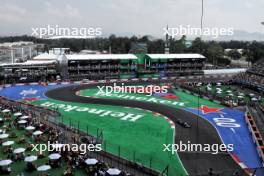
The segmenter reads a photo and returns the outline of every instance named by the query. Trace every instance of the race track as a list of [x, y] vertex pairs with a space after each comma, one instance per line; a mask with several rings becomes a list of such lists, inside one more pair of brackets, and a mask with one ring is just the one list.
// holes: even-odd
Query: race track
[[[200, 117], [189, 112], [185, 111], [181, 109], [171, 107], [166, 105], [156, 104], [148, 102], [144, 102], [132, 100], [127, 100], [107, 99], [99, 98], [83, 97], [76, 95], [77, 91], [90, 88], [95, 87], [99, 85], [107, 85], [103, 83], [98, 84], [88, 85], [76, 85], [59, 88], [48, 91], [45, 95], [50, 98], [62, 101], [83, 103], [98, 104], [116, 106], [124, 106], [136, 108], [140, 108], [148, 110], [159, 113], [171, 119], [175, 124], [176, 135], [175, 136], [175, 143], [179, 143], [181, 140], [184, 144], [191, 140], [191, 143], [204, 144], [223, 144], [217, 132], [213, 126], [206, 120]], [[208, 173], [208, 168], [213, 168], [213, 171], [220, 173], [227, 170], [227, 174], [223, 173], [223, 175], [230, 175], [230, 171], [238, 171], [240, 176], [242, 175], [246, 175], [244, 172], [228, 153], [220, 153], [216, 155], [209, 153], [195, 153], [185, 152], [183, 153], [178, 153], [181, 160], [188, 173], [191, 175], [200, 175]], [[191, 124], [193, 126], [190, 128], [184, 128], [176, 123], [177, 117]]]

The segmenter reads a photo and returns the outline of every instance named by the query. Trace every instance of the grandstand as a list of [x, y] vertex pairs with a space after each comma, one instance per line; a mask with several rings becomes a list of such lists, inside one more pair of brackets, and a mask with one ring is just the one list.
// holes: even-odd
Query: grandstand
[[29, 60], [23, 63], [3, 64], [1, 66], [1, 71], [0, 75], [3, 79], [4, 80], [10, 82], [8, 83], [17, 82], [29, 82], [36, 81], [34, 82], [42, 81], [51, 80], [55, 78], [58, 73], [57, 72], [57, 68], [56, 61], [33, 61]]
[[234, 82], [245, 86], [251, 89], [254, 89], [258, 91], [264, 91], [264, 62], [263, 64], [264, 59], [261, 59], [255, 63], [250, 69], [248, 69], [246, 73], [242, 73], [237, 75], [233, 80]]
[[[243, 73], [240, 74], [235, 77], [234, 77], [233, 81], [238, 84], [247, 87], [248, 89], [252, 89], [255, 90], [261, 94], [259, 95], [263, 95], [264, 87], [264, 62], [263, 64], [264, 59], [259, 59], [247, 72]], [[259, 135], [260, 133], [260, 138], [264, 136], [263, 123], [264, 125], [264, 112], [263, 103], [257, 102], [253, 102], [248, 105], [248, 110], [250, 115], [255, 122], [254, 122], [258, 130]], [[261, 144], [262, 146], [263, 144], [263, 140]]]
[[[205, 57], [199, 54], [80, 54], [58, 55], [45, 53], [35, 57], [31, 60], [24, 63], [8, 64], [3, 64], [0, 66], [3, 71], [1, 76], [5, 77], [5, 75], [9, 74], [8, 79], [11, 81], [20, 81], [17, 79], [23, 76], [33, 78], [40, 78], [50, 80], [56, 76], [60, 76], [64, 79], [78, 80], [85, 79], [97, 80], [104, 79], [118, 79], [139, 78], [154, 77], [158, 78], [161, 77], [204, 74], [202, 70], [204, 66]], [[26, 73], [22, 72], [26, 70], [27, 69]]]
[[263, 64], [264, 59], [261, 59], [257, 61], [251, 68], [251, 69], [248, 70], [248, 72], [256, 75], [263, 76], [264, 76], [264, 68], [263, 70], [264, 62]]
[[136, 55], [130, 54], [99, 54], [93, 55], [95, 54], [89, 54], [85, 55], [67, 55], [68, 63], [68, 71], [71, 79], [77, 80], [80, 79], [96, 79], [94, 80], [103, 79], [112, 79], [123, 78], [136, 77], [136, 74], [135, 69], [136, 71], [138, 57]]
[[148, 64], [145, 64], [147, 69], [149, 71], [155, 74], [155, 73], [159, 73], [161, 77], [162, 76], [172, 76], [189, 75], [202, 74], [202, 70], [204, 66], [205, 57], [199, 54], [147, 54], [145, 58], [145, 63], [148, 61]]

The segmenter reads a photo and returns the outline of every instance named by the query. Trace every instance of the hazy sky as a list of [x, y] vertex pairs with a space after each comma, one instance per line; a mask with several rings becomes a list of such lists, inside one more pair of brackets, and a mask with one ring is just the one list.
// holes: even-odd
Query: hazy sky
[[[58, 25], [62, 27], [101, 27], [103, 34], [107, 35], [112, 33], [117, 34], [148, 34], [156, 36], [161, 36], [163, 32], [162, 28], [168, 23], [171, 27], [176, 27], [180, 25], [190, 25], [194, 27], [199, 27], [201, 10], [201, 0], [0, 0], [0, 35], [21, 34], [32, 34], [31, 27], [44, 27], [48, 25]], [[264, 0], [204, 0], [205, 8], [204, 27], [223, 27], [228, 28], [232, 27], [237, 30], [244, 30], [250, 32], [264, 32], [264, 26], [260, 26], [260, 22], [264, 20]]]

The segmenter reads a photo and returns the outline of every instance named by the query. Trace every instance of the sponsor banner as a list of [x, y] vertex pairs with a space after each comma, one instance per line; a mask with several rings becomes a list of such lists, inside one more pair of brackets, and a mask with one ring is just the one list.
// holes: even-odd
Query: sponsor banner
[[173, 100], [174, 101], [163, 99], [162, 99], [154, 97], [144, 96], [129, 94], [120, 94], [102, 93], [99, 92], [95, 94], [96, 97], [100, 97], [107, 98], [107, 97], [112, 98], [117, 98], [121, 99], [132, 100], [143, 101], [153, 103], [164, 104], [173, 106], [178, 107], [184, 107], [186, 106], [186, 102], [182, 102]]
[[179, 99], [175, 94], [171, 93], [156, 93], [152, 95], [154, 96], [163, 98], [170, 99], [178, 100]]
[[56, 88], [61, 86], [63, 85], [50, 85], [46, 86], [42, 85], [21, 85], [17, 86], [14, 86], [6, 88], [3, 88], [0, 92], [0, 96], [2, 96], [12, 100], [19, 100], [32, 101], [37, 100], [44, 99], [48, 98], [43, 94], [47, 91], [51, 89]]
[[83, 107], [79, 106], [75, 106], [67, 104], [59, 104], [47, 101], [39, 105], [48, 108], [57, 108], [62, 110], [65, 112], [69, 112], [73, 111], [78, 112], [86, 112], [90, 114], [95, 114], [99, 117], [115, 117], [120, 119], [121, 120], [125, 121], [134, 122], [144, 117], [144, 114], [129, 113], [123, 112], [119, 112], [112, 110], [107, 110], [96, 108]]

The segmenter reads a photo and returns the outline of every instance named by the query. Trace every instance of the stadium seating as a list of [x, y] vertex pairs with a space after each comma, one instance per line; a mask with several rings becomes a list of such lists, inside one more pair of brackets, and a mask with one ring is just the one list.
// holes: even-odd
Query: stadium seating
[[250, 69], [248, 69], [246, 73], [242, 73], [237, 75], [233, 78], [233, 82], [243, 85], [249, 88], [254, 89], [258, 91], [264, 91], [264, 62], [263, 64], [264, 59], [261, 59], [255, 63]]
[[264, 76], [264, 59], [261, 59], [257, 61], [248, 71], [249, 72], [256, 75]]

